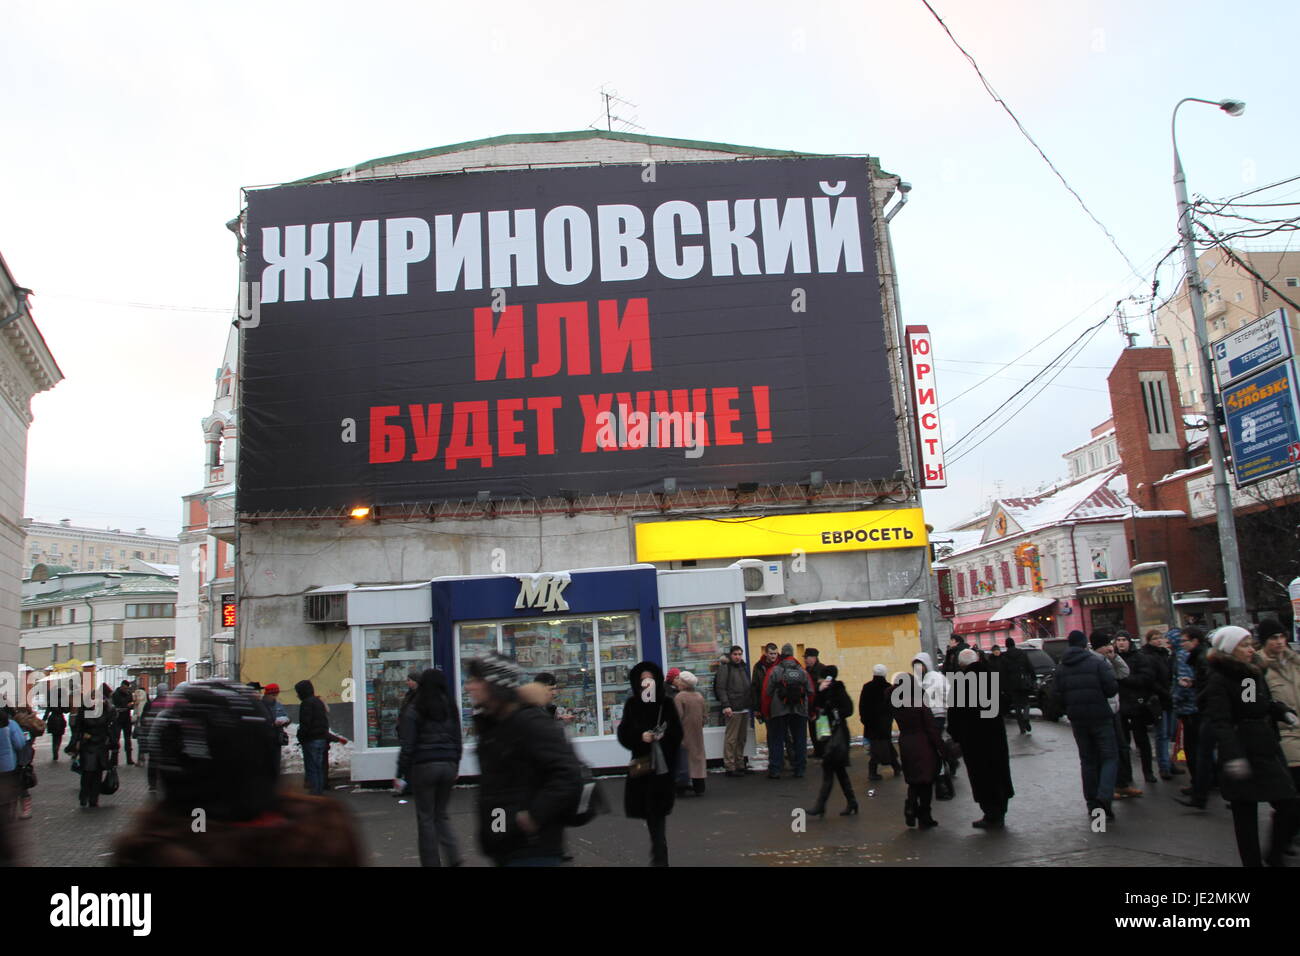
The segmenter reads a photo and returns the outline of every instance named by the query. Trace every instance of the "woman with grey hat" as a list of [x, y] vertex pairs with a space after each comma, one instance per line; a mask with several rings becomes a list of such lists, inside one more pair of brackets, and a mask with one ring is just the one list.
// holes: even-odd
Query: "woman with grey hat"
[[499, 866], [557, 866], [563, 861], [563, 822], [577, 804], [582, 790], [582, 768], [558, 723], [538, 707], [522, 705], [517, 692], [524, 679], [520, 668], [513, 660], [490, 652], [469, 662], [465, 689], [474, 707], [480, 777], [478, 796], [479, 842], [483, 852]]
[[[1299, 719], [1293, 709], [1274, 699], [1248, 630], [1228, 625], [1211, 634], [1212, 649], [1208, 657], [1209, 677], [1199, 703], [1204, 716], [1205, 732], [1212, 733], [1217, 746], [1221, 793], [1231, 806], [1238, 849], [1243, 866], [1282, 866], [1284, 853], [1300, 824], [1300, 802], [1280, 745], [1277, 722], [1294, 725]], [[1274, 810], [1271, 848], [1265, 857], [1261, 851], [1258, 828], [1258, 803], [1269, 802]]]

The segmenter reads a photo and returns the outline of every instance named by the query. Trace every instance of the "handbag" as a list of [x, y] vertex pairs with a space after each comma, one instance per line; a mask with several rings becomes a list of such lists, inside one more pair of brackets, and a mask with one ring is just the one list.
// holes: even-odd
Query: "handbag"
[[576, 807], [565, 819], [564, 825], [570, 827], [581, 827], [588, 823], [598, 815], [608, 812], [609, 806], [590, 767], [580, 761], [582, 785]]
[[628, 765], [627, 774], [629, 778], [637, 778], [650, 775], [654, 772], [654, 766], [652, 756], [649, 754], [632, 758]]
[[831, 727], [829, 715], [823, 714], [816, 718], [815, 727], [815, 735], [818, 740], [825, 740], [831, 736]]
[[[652, 775], [659, 775], [669, 773], [667, 763], [658, 740], [651, 742], [650, 753], [639, 757], [633, 757], [629, 763], [627, 773], [630, 778], [637, 778]], [[653, 729], [653, 733], [660, 733], [664, 728], [662, 717], [663, 706], [661, 701], [659, 709], [657, 723]]]
[[940, 756], [940, 770], [938, 775], [935, 780], [935, 799], [943, 801], [950, 800], [955, 797], [955, 785], [953, 779], [947, 772], [941, 754]]
[[71, 772], [75, 774], [81, 774], [81, 764], [79, 756], [74, 756], [71, 762], [70, 767]]
[[22, 789], [29, 790], [37, 786], [38, 780], [33, 764], [29, 763], [19, 768], [20, 774], [20, 782]]
[[120, 784], [118, 773], [116, 766], [111, 766], [105, 775], [100, 786], [100, 793], [107, 795], [112, 795], [118, 791]]

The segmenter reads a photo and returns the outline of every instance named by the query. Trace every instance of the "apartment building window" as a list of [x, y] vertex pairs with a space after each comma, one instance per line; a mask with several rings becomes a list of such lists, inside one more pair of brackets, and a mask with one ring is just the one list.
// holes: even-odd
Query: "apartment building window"
[[1193, 388], [1190, 392], [1190, 400], [1193, 405], [1197, 404], [1198, 399], [1197, 395], [1198, 395], [1197, 391]]
[[175, 616], [175, 604], [155, 603], [150, 604], [127, 604], [125, 617], [130, 618], [159, 618]]
[[57, 643], [51, 645], [51, 662], [56, 664], [59, 660], [59, 651]]
[[1091, 471], [1099, 468], [1101, 464], [1098, 454], [1095, 450], [1088, 452], [1089, 466]]
[[68, 608], [68, 616], [67, 623], [72, 624], [76, 623], [76, 608]]
[[143, 551], [133, 551], [133, 558], [140, 560], [143, 560]]
[[91, 544], [87, 549], [88, 556], [94, 556], [95, 552], [95, 547]]
[[1105, 447], [1105, 459], [1108, 464], [1114, 461], [1116, 456], [1115, 447], [1114, 443], [1107, 443]]
[[161, 655], [175, 647], [175, 637], [146, 637], [144, 638], [126, 638], [123, 643], [123, 653], [129, 655]]
[[70, 548], [71, 553], [79, 553], [79, 545], [73, 544]]
[[119, 557], [125, 560], [126, 554], [125, 550], [119, 550]]
[[1241, 291], [1237, 291], [1234, 296], [1234, 301], [1239, 303], [1244, 300], [1244, 293]]
[[1295, 288], [1300, 287], [1300, 277], [1287, 277], [1285, 280], [1286, 286], [1290, 288]]

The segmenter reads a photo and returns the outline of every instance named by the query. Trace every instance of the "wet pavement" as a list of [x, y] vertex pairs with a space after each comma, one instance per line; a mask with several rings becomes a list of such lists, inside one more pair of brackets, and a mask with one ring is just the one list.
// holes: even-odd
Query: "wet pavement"
[[[770, 780], [762, 772], [735, 779], [711, 772], [705, 796], [680, 798], [668, 824], [670, 862], [679, 866], [833, 866], [881, 864], [895, 866], [1112, 866], [1141, 867], [1238, 866], [1231, 818], [1222, 801], [1212, 797], [1209, 812], [1200, 813], [1173, 802], [1186, 777], [1143, 785], [1146, 796], [1115, 802], [1116, 817], [1102, 833], [1093, 832], [1082, 801], [1077, 754], [1068, 723], [1033, 722], [1033, 735], [1019, 736], [1013, 722], [1008, 725], [1016, 797], [1011, 802], [1006, 831], [982, 832], [969, 825], [981, 815], [971, 799], [964, 771], [958, 771], [956, 799], [933, 804], [940, 826], [928, 832], [904, 826], [905, 783], [886, 770], [883, 781], [868, 783], [866, 755], [855, 745], [850, 773], [862, 809], [857, 816], [840, 817], [845, 801], [835, 789], [824, 818], [804, 819], [801, 811], [814, 803], [820, 781], [820, 763], [809, 757], [807, 778]], [[58, 764], [49, 763], [49, 743], [41, 739], [32, 819], [17, 823], [28, 863], [45, 866], [100, 866], [109, 863], [112, 841], [149, 797], [142, 767], [121, 766], [122, 789], [92, 811], [78, 808], [77, 781], [62, 756]], [[333, 795], [354, 813], [374, 866], [418, 866], [414, 805], [385, 790], [358, 788], [335, 776]], [[644, 823], [622, 816], [622, 777], [601, 781], [613, 812], [567, 834], [574, 866], [640, 866], [648, 861], [649, 842]], [[450, 814], [468, 865], [490, 865], [475, 847], [474, 786], [457, 787]], [[1268, 807], [1264, 807], [1261, 831], [1268, 832]], [[286, 776], [286, 785], [297, 786], [300, 778]]]

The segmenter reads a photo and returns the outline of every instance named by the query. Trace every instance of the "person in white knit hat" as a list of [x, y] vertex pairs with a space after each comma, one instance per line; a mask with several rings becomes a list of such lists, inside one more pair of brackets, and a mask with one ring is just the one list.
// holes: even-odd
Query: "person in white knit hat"
[[[1291, 723], [1297, 720], [1295, 711], [1272, 698], [1250, 631], [1236, 626], [1225, 626], [1211, 634], [1212, 650], [1208, 659], [1209, 676], [1199, 704], [1204, 717], [1203, 732], [1212, 733], [1217, 746], [1222, 795], [1230, 803], [1238, 849], [1243, 866], [1283, 865], [1283, 854], [1300, 825], [1300, 802], [1280, 745], [1276, 723], [1281, 720]], [[1266, 856], [1261, 851], [1258, 828], [1258, 803], [1269, 802], [1274, 809], [1271, 845]]]

